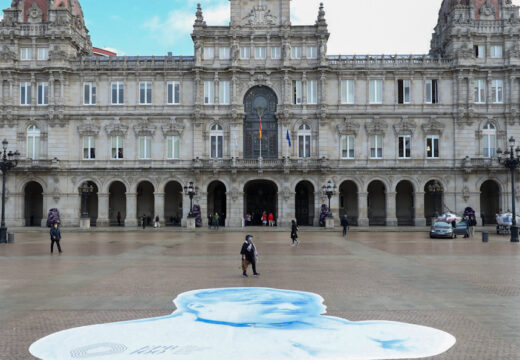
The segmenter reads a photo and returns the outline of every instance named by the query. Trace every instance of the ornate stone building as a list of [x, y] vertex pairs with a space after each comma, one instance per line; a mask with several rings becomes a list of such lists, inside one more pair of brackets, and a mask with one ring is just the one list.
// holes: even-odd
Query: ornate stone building
[[[358, 225], [424, 225], [437, 209], [461, 212], [470, 205], [489, 223], [497, 210], [510, 207], [509, 176], [494, 158], [497, 147], [506, 147], [509, 136], [519, 137], [520, 63], [520, 10], [508, 0], [443, 0], [428, 56], [336, 56], [327, 54], [328, 31], [324, 8], [320, 6], [315, 24], [293, 27], [290, 20], [290, 0], [231, 0], [230, 26], [207, 26], [199, 6], [193, 30], [194, 56], [94, 57], [79, 0], [14, 0], [0, 24], [0, 134], [23, 154], [19, 166], [9, 174], [7, 188], [8, 225], [40, 225], [49, 208], [59, 208], [64, 225], [79, 225], [81, 202], [77, 187], [88, 181], [95, 189], [87, 204], [93, 224], [101, 225], [116, 224], [118, 212], [126, 226], [137, 225], [138, 217], [158, 215], [170, 225], [185, 223], [190, 201], [181, 190], [191, 180], [200, 189], [194, 201], [201, 206], [204, 222], [209, 213], [219, 212], [228, 226], [240, 226], [244, 214], [272, 210], [282, 226], [295, 217], [301, 225], [317, 225], [321, 204], [327, 203], [320, 189], [330, 179], [338, 186], [338, 195], [332, 198], [332, 210], [336, 216], [345, 213]], [[429, 191], [433, 182], [441, 184], [444, 192], [437, 197]], [[258, 138], [262, 116], [262, 141]]]

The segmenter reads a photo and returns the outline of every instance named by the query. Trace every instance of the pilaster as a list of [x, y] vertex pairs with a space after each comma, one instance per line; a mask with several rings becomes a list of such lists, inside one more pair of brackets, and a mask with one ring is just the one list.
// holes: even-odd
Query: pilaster
[[368, 227], [369, 225], [368, 212], [367, 203], [368, 193], [364, 192], [359, 192], [358, 196], [359, 216], [358, 221], [358, 225], [361, 227]]
[[110, 225], [108, 213], [109, 207], [109, 194], [107, 193], [98, 193], [98, 213], [97, 226], [104, 227], [104, 226], [108, 226]]
[[415, 211], [415, 225], [418, 226], [426, 226], [426, 220], [424, 210], [424, 192], [415, 192], [414, 195], [415, 201], [414, 199]]
[[164, 208], [165, 210], [165, 194], [156, 192], [154, 194], [154, 222], [156, 216], [159, 216], [160, 223], [165, 226]]
[[126, 193], [126, 206], [127, 204], [126, 210], [127, 212], [125, 222], [125, 226], [138, 226], [138, 221], [136, 211], [137, 213], [137, 193]]
[[386, 221], [386, 225], [389, 226], [393, 227], [397, 226], [396, 205], [396, 193], [394, 192], [388, 192], [386, 195], [386, 214], [387, 218]]

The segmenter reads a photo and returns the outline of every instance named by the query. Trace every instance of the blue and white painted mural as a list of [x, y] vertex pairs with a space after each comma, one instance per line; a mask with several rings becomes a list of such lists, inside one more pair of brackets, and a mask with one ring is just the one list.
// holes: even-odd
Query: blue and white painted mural
[[432, 328], [398, 322], [380, 321], [352, 322], [341, 318], [325, 316], [326, 308], [322, 297], [312, 293], [264, 288], [226, 288], [191, 291], [181, 294], [173, 301], [178, 308], [171, 316], [89, 326], [62, 331], [43, 338], [32, 344], [29, 350], [32, 355], [44, 360], [95, 359], [126, 360], [152, 359], [157, 360], [290, 360], [341, 360], [354, 359], [358, 360], [418, 358], [434, 356], [449, 350], [457, 342], [451, 334]]

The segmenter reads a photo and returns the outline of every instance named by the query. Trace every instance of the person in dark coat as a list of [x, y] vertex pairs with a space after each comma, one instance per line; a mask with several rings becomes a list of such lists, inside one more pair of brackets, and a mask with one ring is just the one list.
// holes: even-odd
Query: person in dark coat
[[341, 225], [343, 228], [343, 236], [345, 237], [347, 235], [348, 225], [349, 227], [347, 215], [346, 213], [341, 219]]
[[142, 219], [142, 229], [145, 229], [146, 227], [147, 218], [145, 214], [143, 214]]
[[299, 244], [297, 231], [298, 233], [298, 227], [295, 220], [292, 220], [291, 231], [291, 237], [292, 241], [291, 246], [294, 246]]
[[256, 259], [258, 255], [256, 248], [253, 242], [253, 237], [247, 234], [241, 250], [242, 260], [243, 277], [248, 277], [247, 273], [247, 269], [250, 263], [252, 265], [253, 273], [254, 277], [260, 275], [256, 270]]
[[121, 226], [121, 212], [119, 211], [118, 210], [117, 217], [118, 226]]
[[51, 247], [51, 254], [53, 253], [54, 243], [56, 243], [59, 253], [63, 253], [60, 245], [61, 235], [60, 229], [58, 227], [58, 223], [55, 222], [52, 227], [50, 231]]

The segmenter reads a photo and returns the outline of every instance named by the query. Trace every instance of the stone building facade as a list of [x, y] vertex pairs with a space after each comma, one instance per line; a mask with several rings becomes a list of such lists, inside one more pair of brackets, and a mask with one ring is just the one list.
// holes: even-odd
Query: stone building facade
[[[244, 214], [272, 210], [281, 226], [296, 218], [301, 225], [317, 225], [321, 206], [327, 202], [320, 188], [331, 179], [338, 186], [338, 194], [331, 199], [334, 216], [345, 214], [357, 225], [425, 225], [434, 212], [448, 209], [460, 213], [470, 205], [485, 222], [493, 222], [498, 208], [510, 208], [511, 186], [508, 174], [494, 158], [497, 147], [506, 148], [509, 136], [520, 138], [519, 108], [520, 92], [520, 10], [508, 0], [443, 0], [428, 55], [335, 56], [327, 54], [328, 29], [323, 5], [318, 10], [316, 23], [308, 26], [291, 26], [289, 0], [231, 0], [230, 26], [208, 26], [199, 6], [193, 30], [194, 56], [94, 57], [79, 0], [13, 0], [0, 25], [0, 134], [23, 155], [18, 167], [9, 173], [6, 193], [8, 226], [33, 226], [42, 224], [49, 208], [59, 208], [64, 225], [78, 226], [82, 202], [77, 188], [86, 182], [95, 187], [87, 205], [93, 225], [116, 225], [118, 212], [126, 226], [137, 226], [139, 217], [157, 215], [169, 225], [185, 224], [190, 202], [182, 188], [191, 180], [200, 190], [193, 201], [201, 207], [204, 224], [209, 213], [218, 212], [226, 226], [241, 226]], [[431, 193], [431, 183], [442, 184], [443, 193]]]

